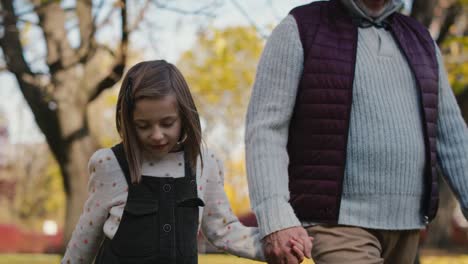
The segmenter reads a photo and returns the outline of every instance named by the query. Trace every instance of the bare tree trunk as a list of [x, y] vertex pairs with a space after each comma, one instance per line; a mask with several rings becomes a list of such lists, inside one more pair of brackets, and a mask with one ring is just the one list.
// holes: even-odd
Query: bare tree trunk
[[[119, 6], [121, 10], [122, 28], [121, 42], [116, 51], [109, 55], [107, 48], [98, 47], [93, 36], [95, 30], [91, 13], [92, 5], [90, 0], [78, 0], [76, 11], [79, 15], [81, 42], [80, 48], [72, 48], [68, 41], [67, 34], [65, 28], [66, 16], [58, 1], [36, 1], [35, 11], [39, 18], [39, 25], [43, 32], [47, 50], [47, 57], [46, 61], [49, 68], [50, 82], [44, 84], [41, 74], [35, 73], [31, 70], [24, 57], [24, 52], [17, 26], [18, 19], [11, 0], [1, 0], [4, 34], [0, 39], [0, 45], [4, 55], [8, 70], [14, 74], [18, 82], [19, 87], [31, 109], [39, 127], [44, 134], [52, 152], [59, 165], [63, 178], [67, 206], [64, 233], [64, 242], [67, 243], [81, 213], [87, 194], [88, 171], [87, 166], [89, 159], [98, 146], [88, 130], [87, 109], [88, 104], [98, 97], [102, 91], [113, 86], [121, 78], [125, 66], [129, 34], [126, 15], [126, 0], [120, 0]], [[103, 54], [111, 56], [113, 61], [110, 67], [102, 67], [101, 62]]]
[[459, 16], [463, 11], [463, 7], [461, 3], [457, 1], [451, 5], [446, 11], [445, 18], [441, 25], [439, 32], [439, 34], [436, 41], [438, 45], [441, 45], [448, 35], [450, 27], [453, 26], [453, 25]]
[[[452, 235], [451, 230], [454, 210], [457, 203], [455, 196], [451, 191], [447, 183], [440, 177], [439, 181], [440, 183], [440, 198], [439, 209], [436, 217], [429, 226], [427, 238], [425, 242], [425, 247], [450, 249], [455, 246], [452, 241]], [[429, 27], [433, 21], [435, 16], [434, 13], [435, 8], [440, 2], [440, 0], [414, 0], [413, 3], [411, 15], [425, 26]], [[440, 23], [439, 34], [437, 40], [437, 44], [441, 44], [447, 37], [449, 29], [455, 22], [457, 18], [462, 13], [463, 7], [459, 1], [455, 1], [449, 8], [443, 11], [442, 20]], [[468, 88], [465, 92], [457, 97], [458, 102], [465, 120], [466, 122], [468, 118]]]
[[433, 17], [433, 12], [438, 0], [414, 0], [413, 2], [411, 14], [410, 16], [416, 19], [424, 25], [424, 26], [429, 27], [432, 21]]
[[[82, 113], [84, 107], [79, 107], [67, 106], [64, 114], [61, 119], [61, 123], [65, 130], [75, 127], [78, 124], [86, 124], [80, 127], [66, 139], [66, 159], [63, 160], [60, 165], [64, 180], [67, 179], [66, 200], [67, 207], [65, 220], [64, 233], [64, 242], [69, 241], [73, 230], [83, 209], [84, 203], [88, 194], [87, 189], [89, 174], [87, 166], [89, 158], [98, 147], [98, 144], [90, 134], [87, 128], [87, 122]], [[75, 115], [75, 119], [71, 118]]]
[[456, 98], [462, 114], [466, 123], [468, 124], [468, 87], [465, 87], [463, 92], [456, 97]]
[[[439, 181], [440, 185], [439, 189], [440, 193], [440, 198], [439, 209], [436, 217], [429, 226], [428, 231], [428, 235], [424, 245], [429, 248], [455, 249], [456, 246], [453, 241], [452, 229], [453, 221], [453, 215], [457, 202], [455, 196], [450, 189], [448, 183], [440, 177]], [[464, 92], [456, 97], [464, 119], [468, 124], [468, 88], [465, 88]]]
[[456, 206], [457, 202], [446, 181], [439, 177], [439, 182], [440, 200], [438, 212], [436, 217], [431, 223], [428, 228], [428, 235], [426, 240], [425, 245], [430, 248], [449, 249], [453, 249], [455, 245], [452, 241], [452, 228], [453, 213]]
[[64, 167], [64, 172], [74, 176], [69, 178], [70, 180], [70, 191], [67, 196], [66, 204], [67, 206], [64, 230], [64, 241], [68, 241], [80, 215], [83, 210], [83, 206], [87, 196], [87, 184], [89, 176], [87, 168], [88, 159], [96, 149], [96, 145], [90, 135], [86, 135], [86, 136], [72, 143], [70, 147], [69, 156], [69, 162]]
[[[425, 242], [425, 246], [431, 248], [453, 249], [458, 245], [454, 245], [452, 237], [453, 213], [457, 203], [457, 200], [446, 182], [440, 176], [440, 198], [439, 209], [436, 217], [433, 222], [429, 226], [427, 238]], [[457, 96], [457, 100], [461, 110], [464, 119], [468, 124], [468, 88], [465, 88], [464, 92]]]

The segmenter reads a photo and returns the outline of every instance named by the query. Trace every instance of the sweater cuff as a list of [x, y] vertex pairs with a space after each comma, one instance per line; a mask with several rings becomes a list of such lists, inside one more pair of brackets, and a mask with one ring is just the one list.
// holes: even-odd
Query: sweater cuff
[[254, 209], [258, 223], [260, 234], [260, 238], [262, 239], [266, 236], [274, 232], [284, 229], [297, 226], [301, 226], [300, 222], [296, 216], [290, 204], [281, 197], [274, 197], [269, 199], [265, 200], [261, 203]]

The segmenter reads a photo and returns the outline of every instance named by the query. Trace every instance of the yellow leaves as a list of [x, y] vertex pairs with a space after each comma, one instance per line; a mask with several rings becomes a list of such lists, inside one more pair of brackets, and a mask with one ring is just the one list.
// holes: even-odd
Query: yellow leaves
[[455, 93], [458, 94], [462, 92], [468, 85], [468, 36], [463, 36], [459, 37], [452, 37], [447, 39], [444, 43], [442, 47], [442, 51], [444, 56], [446, 68], [448, 73], [448, 78], [451, 85]]
[[461, 256], [430, 256], [422, 257], [421, 264], [468, 264], [468, 256], [464, 255], [459, 255]]
[[65, 210], [65, 194], [63, 191], [63, 182], [59, 166], [51, 156], [42, 154], [49, 151], [45, 145], [41, 144], [25, 148], [25, 152], [30, 158], [14, 165], [14, 171], [17, 181], [16, 194], [14, 198], [14, 207], [11, 212], [14, 221], [17, 225], [26, 230], [40, 231], [44, 220], [49, 219], [57, 221], [62, 226]]
[[[218, 140], [215, 147], [232, 150], [239, 144], [241, 132], [244, 122], [245, 114], [254, 79], [256, 68], [263, 46], [263, 42], [252, 27], [231, 27], [223, 29], [211, 29], [198, 33], [198, 38], [194, 47], [182, 54], [177, 64], [187, 81], [190, 87], [202, 119], [207, 124], [204, 133], [209, 135], [205, 138], [210, 139], [210, 129], [216, 132], [216, 128], [222, 127], [222, 141]], [[240, 215], [248, 212], [250, 208], [245, 167], [242, 155], [241, 159], [225, 160], [226, 173], [225, 178], [225, 189], [234, 213]]]
[[65, 194], [63, 191], [63, 181], [60, 170], [58, 164], [54, 161], [49, 161], [47, 168], [47, 177], [49, 177], [48, 183], [50, 190], [47, 191], [50, 193], [49, 198], [45, 202], [44, 206], [47, 212], [55, 214], [54, 217], [60, 216], [64, 212], [65, 202]]
[[40, 3], [40, 5], [44, 5], [52, 3], [56, 2], [54, 3], [59, 3], [62, 1], [58, 0], [41, 0]]
[[110, 107], [114, 107], [116, 105], [118, 97], [118, 94], [114, 93], [109, 93], [105, 94], [103, 101], [106, 106]]
[[239, 197], [239, 190], [234, 187], [233, 185], [229, 184], [225, 184], [224, 188], [229, 201], [234, 214], [238, 216], [242, 215], [250, 211], [250, 205], [248, 196], [243, 196]]
[[227, 44], [225, 39], [221, 38], [216, 40], [215, 41], [215, 52], [217, 56], [221, 56], [224, 52], [226, 48]]
[[255, 30], [249, 27], [232, 27], [223, 29], [211, 29], [199, 33], [197, 41], [193, 48], [183, 54], [177, 64], [184, 75], [190, 87], [202, 117], [212, 126], [223, 125], [233, 128], [241, 127], [244, 118], [251, 87], [253, 83], [256, 66], [263, 47], [263, 42], [257, 35]]
[[227, 196], [229, 200], [234, 213], [239, 216], [244, 214], [250, 211], [250, 201], [248, 193], [245, 163], [243, 157], [236, 160], [229, 160], [225, 162], [225, 189]]
[[22, 46], [25, 47], [29, 45], [31, 41], [30, 37], [29, 33], [30, 34], [33, 24], [31, 22], [27, 21], [25, 21], [21, 29], [20, 40]]

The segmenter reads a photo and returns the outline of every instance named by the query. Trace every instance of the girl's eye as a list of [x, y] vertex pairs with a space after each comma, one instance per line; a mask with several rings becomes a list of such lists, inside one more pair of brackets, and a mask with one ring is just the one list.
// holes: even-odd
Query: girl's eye
[[165, 127], [170, 127], [176, 122], [172, 122], [168, 123], [163, 123], [162, 126]]
[[148, 127], [150, 126], [144, 125], [142, 125], [138, 126], [137, 124], [137, 128], [143, 130], [150, 128]]

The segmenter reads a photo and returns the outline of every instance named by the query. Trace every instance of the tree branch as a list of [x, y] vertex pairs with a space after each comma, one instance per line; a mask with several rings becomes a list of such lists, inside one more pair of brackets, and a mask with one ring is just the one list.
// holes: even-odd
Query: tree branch
[[46, 99], [48, 96], [39, 84], [37, 77], [30, 69], [23, 55], [23, 48], [20, 41], [19, 32], [17, 25], [17, 18], [14, 12], [12, 1], [8, 0], [1, 0], [1, 4], [6, 13], [3, 17], [5, 26], [4, 35], [0, 40], [0, 46], [5, 57], [6, 66], [10, 72], [14, 74], [18, 82], [20, 90], [31, 109], [38, 125], [44, 134], [52, 150], [57, 157], [63, 156], [62, 148], [60, 143], [60, 128], [56, 112], [49, 108], [49, 103]]
[[267, 37], [267, 36], [263, 31], [256, 23], [246, 10], [235, 0], [231, 0], [231, 2], [239, 11], [247, 20], [252, 27], [255, 28], [259, 35], [264, 39], [268, 38]]
[[5, 58], [4, 58], [8, 68], [12, 73], [19, 75], [23, 73], [32, 74], [31, 70], [27, 64], [23, 54], [22, 46], [20, 40], [19, 31], [16, 24], [18, 20], [14, 12], [13, 6], [11, 1], [5, 0], [1, 1], [2, 6], [5, 10], [3, 14], [4, 30], [4, 36], [0, 40], [0, 44], [2, 48]]
[[18, 22], [22, 22], [22, 23], [34, 25], [38, 26], [38, 24], [39, 23], [35, 22], [22, 18], [18, 17], [17, 20]]
[[449, 32], [450, 27], [453, 25], [458, 17], [462, 12], [463, 8], [460, 2], [459, 1], [455, 1], [447, 10], [445, 16], [445, 18], [440, 28], [439, 34], [436, 41], [439, 46], [444, 41], [447, 36]]
[[118, 9], [119, 8], [112, 8], [112, 10], [111, 8], [105, 17], [100, 24], [96, 26], [96, 29], [98, 29], [102, 27], [108, 23], [109, 23], [111, 18], [114, 11]]
[[438, 0], [414, 0], [413, 3], [410, 16], [414, 18], [420, 22], [426, 27], [428, 28], [432, 21], [435, 5], [436, 7], [437, 1]]
[[115, 56], [114, 61], [108, 74], [101, 80], [97, 84], [90, 92], [88, 98], [88, 102], [92, 102], [94, 100], [105, 90], [112, 87], [116, 83], [119, 81], [123, 74], [126, 63], [127, 52], [128, 48], [128, 40], [130, 31], [128, 27], [127, 8], [127, 0], [121, 0], [119, 1], [121, 8], [121, 41]]
[[92, 0], [79, 0], [76, 4], [76, 14], [78, 18], [79, 22], [80, 38], [81, 43], [77, 53], [78, 53], [79, 61], [81, 62], [85, 62], [89, 55], [91, 50], [95, 43], [95, 36], [94, 38], [95, 29], [94, 20], [92, 14]]
[[273, 15], [278, 21], [279, 19], [280, 21], [281, 17], [277, 11], [274, 7], [272, 0], [267, 0], [266, 3], [269, 7], [270, 8]]
[[60, 2], [54, 1], [50, 1], [37, 10], [37, 12], [39, 19], [39, 23], [43, 31], [47, 49], [47, 57], [46, 61], [49, 67], [51, 74], [68, 66], [68, 65], [73, 63], [73, 59], [75, 56], [75, 52], [71, 47], [67, 37], [67, 33], [64, 27], [66, 19], [64, 10], [60, 6]]
[[208, 8], [214, 5], [213, 3], [210, 3], [195, 10], [186, 10], [171, 6], [167, 5], [166, 3], [162, 3], [156, 0], [153, 0], [154, 5], [159, 8], [170, 11], [178, 13], [185, 15], [198, 15], [210, 17], [214, 17], [213, 13], [207, 11]]
[[[31, 14], [35, 13], [42, 8], [43, 8], [54, 1], [43, 1], [45, 2], [41, 2], [41, 4], [36, 6], [33, 6], [33, 8], [29, 10], [21, 11], [16, 13], [17, 18], [19, 18], [22, 16]], [[70, 12], [75, 10], [75, 8], [73, 7], [66, 7], [62, 9], [66, 12]], [[1, 15], [1, 11], [0, 13]]]
[[143, 19], [144, 19], [145, 14], [148, 9], [149, 4], [151, 0], [146, 0], [146, 1], [143, 7], [141, 8], [139, 13], [129, 30], [131, 32], [135, 30]]
[[[68, 12], [75, 12], [78, 22], [78, 23], [65, 29], [65, 33], [78, 26], [80, 33], [80, 46], [76, 51], [69, 46], [69, 56], [65, 62], [58, 63], [54, 64], [57, 70], [62, 69], [67, 69], [74, 66], [79, 63], [84, 63], [92, 55], [91, 53], [96, 44], [94, 34], [96, 31], [95, 21], [97, 16], [95, 17], [92, 16], [92, 0], [78, 0], [75, 7], [70, 7], [62, 8], [61, 12], [65, 13]], [[31, 10], [23, 11], [20, 15], [26, 15], [35, 12], [41, 12], [49, 14], [50, 5], [51, 5], [53, 1], [49, 1], [35, 6]], [[41, 26], [43, 29], [43, 25], [39, 24], [20, 18], [17, 20]], [[100, 9], [105, 1], [101, 0], [97, 8]], [[52, 56], [52, 53], [48, 53]]]

